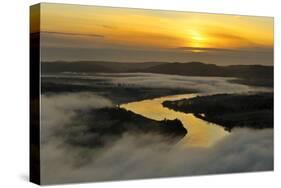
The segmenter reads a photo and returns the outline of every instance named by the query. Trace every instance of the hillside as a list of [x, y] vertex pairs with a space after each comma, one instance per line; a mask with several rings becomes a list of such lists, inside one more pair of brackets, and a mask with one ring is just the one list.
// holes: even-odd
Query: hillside
[[99, 64], [88, 62], [78, 63], [80, 62], [51, 62], [47, 63], [41, 63], [41, 70], [43, 74], [46, 73], [51, 73], [70, 72], [87, 72], [85, 73], [94, 72], [106, 72], [110, 73], [115, 71], [114, 70]]
[[43, 62], [41, 65], [41, 69], [43, 74], [48, 73], [71, 72], [78, 72], [95, 73], [99, 72], [108, 73], [132, 73], [137, 72], [148, 73], [171, 74], [189, 76], [204, 76], [225, 77], [229, 77], [238, 78], [232, 82], [250, 85], [260, 86], [273, 87], [273, 66], [253, 65], [240, 65], [220, 66], [213, 64], [209, 64], [198, 62], [178, 63], [156, 62], [132, 63], [109, 62], [99, 61], [86, 61], [68, 62], [59, 61], [55, 62]]
[[162, 105], [168, 108], [187, 113], [194, 113], [198, 117], [207, 121], [215, 123], [225, 127], [228, 131], [235, 127], [245, 127], [258, 129], [267, 128], [273, 128], [273, 93], [261, 93], [259, 94], [246, 95], [238, 94], [220, 94], [209, 96], [200, 96], [190, 99], [184, 99], [176, 101], [165, 101]]
[[42, 73], [49, 73], [70, 72], [104, 72], [108, 73], [117, 72], [134, 72], [139, 70], [146, 69], [152, 66], [156, 66], [164, 63], [162, 62], [155, 62], [133, 63], [112, 62], [98, 61], [81, 61], [71, 62], [58, 61], [54, 62], [42, 62], [41, 66], [42, 68]]
[[113, 141], [121, 138], [123, 134], [130, 134], [138, 136], [149, 134], [156, 136], [161, 137], [161, 141], [172, 144], [176, 143], [186, 135], [187, 131], [179, 120], [167, 120], [157, 121], [145, 118], [139, 115], [121, 108], [103, 108], [101, 109], [94, 109], [86, 111], [78, 111], [76, 116], [68, 127], [70, 129], [79, 130], [79, 129], [83, 130], [83, 134], [78, 131], [71, 131], [72, 134], [66, 135], [67, 139], [65, 140], [73, 145], [79, 145], [79, 146], [95, 148], [109, 144]]
[[207, 64], [199, 62], [190, 62], [188, 63], [167, 63], [155, 66], [150, 67], [146, 69], [143, 69], [142, 72], [147, 72], [167, 74], [172, 74], [192, 76], [215, 76], [230, 77], [247, 78], [247, 77], [254, 78], [252, 77], [259, 78], [272, 78], [273, 76], [273, 67], [271, 66], [253, 65], [240, 65], [222, 66], [218, 66], [214, 64]]

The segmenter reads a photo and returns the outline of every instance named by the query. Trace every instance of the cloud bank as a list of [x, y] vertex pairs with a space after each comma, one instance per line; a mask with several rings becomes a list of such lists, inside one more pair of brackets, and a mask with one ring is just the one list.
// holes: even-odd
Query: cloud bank
[[42, 143], [46, 142], [50, 140], [51, 135], [55, 134], [57, 131], [62, 130], [66, 131], [65, 126], [72, 121], [75, 116], [77, 110], [81, 110], [94, 109], [113, 106], [112, 102], [108, 99], [104, 97], [95, 94], [84, 92], [78, 92], [80, 93], [75, 93], [59, 94], [47, 96], [42, 94], [41, 99], [41, 141]]
[[272, 91], [272, 89], [267, 88], [250, 86], [231, 82], [228, 82], [236, 78], [210, 77], [183, 76], [175, 75], [162, 74], [148, 73], [109, 73], [87, 74], [71, 74], [57, 75], [46, 75], [46, 77], [65, 78], [63, 79], [74, 78], [81, 81], [74, 83], [84, 85], [95, 84], [95, 81], [103, 80], [105, 84], [106, 83], [111, 84], [116, 87], [120, 85], [123, 85], [127, 87], [145, 87], [157, 89], [157, 88], [186, 89], [197, 90], [202, 93], [227, 93], [240, 92], [238, 93], [247, 92], [259, 92]]
[[[112, 106], [112, 102], [108, 99], [98, 95], [85, 92], [79, 92], [81, 93], [45, 95], [41, 97], [42, 114], [41, 112], [41, 178], [43, 184], [69, 183], [74, 182], [133, 179], [177, 176], [245, 172], [273, 170], [273, 129], [256, 130], [244, 129], [234, 129], [231, 134], [220, 141], [210, 148], [188, 148], [182, 145], [169, 145], [159, 142], [160, 136], [151, 134], [141, 135], [124, 134], [118, 141], [113, 142], [102, 148], [96, 149], [70, 144], [65, 138], [75, 131], [82, 134], [75, 134], [77, 140], [84, 140], [92, 137], [91, 133], [85, 131], [83, 126], [76, 127], [68, 125], [77, 118], [77, 110], [81, 110], [86, 111], [93, 108], [95, 109]], [[101, 74], [97, 77], [88, 75], [82, 78], [87, 84], [91, 83], [94, 79], [104, 79], [113, 85], [124, 84], [130, 85], [130, 87], [138, 86], [155, 87], [168, 87], [199, 88], [203, 93], [218, 92], [239, 92], [258, 91], [253, 87], [245, 86], [238, 84], [228, 83], [226, 79], [218, 78], [209, 78], [189, 77], [155, 74], [141, 74], [125, 75], [121, 74], [115, 75], [105, 75]]]
[[137, 136], [127, 135], [111, 146], [98, 151], [72, 147], [59, 142], [54, 142], [43, 147], [42, 152], [42, 179], [43, 183], [65, 183], [87, 181], [120, 180], [142, 178], [165, 177], [173, 176], [198, 175], [224, 173], [246, 172], [272, 170], [273, 168], [273, 131], [269, 130], [253, 131], [254, 130], [237, 129], [228, 137], [222, 140], [212, 148], [184, 148], [179, 145], [175, 147], [160, 144], [151, 144], [155, 138], [151, 135]]

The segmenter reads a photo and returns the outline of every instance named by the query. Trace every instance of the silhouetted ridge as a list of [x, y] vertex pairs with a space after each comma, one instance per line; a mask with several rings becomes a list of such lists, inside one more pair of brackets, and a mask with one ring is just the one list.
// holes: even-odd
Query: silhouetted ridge
[[113, 70], [101, 65], [96, 64], [89, 62], [53, 62], [51, 63], [42, 63], [41, 66], [42, 73], [49, 73], [68, 72], [110, 72], [108, 73], [114, 72]]
[[216, 65], [212, 64], [206, 64], [199, 62], [192, 62], [188, 63], [169, 63], [163, 64], [156, 66], [151, 67], [142, 71], [147, 72], [158, 73], [167, 74], [175, 74], [193, 76], [223, 76], [224, 74], [223, 72], [224, 70]]
[[238, 94], [219, 94], [208, 96], [198, 96], [194, 98], [188, 99], [183, 99], [176, 101], [164, 101], [163, 106], [174, 110], [183, 112], [188, 113], [192, 113], [196, 116], [207, 121], [215, 123], [225, 127], [228, 131], [236, 127], [245, 127], [258, 129], [267, 128], [273, 128], [273, 93], [261, 93], [259, 94], [246, 95]]
[[100, 61], [80, 61], [70, 62], [60, 61], [56, 61], [54, 62], [42, 62], [42, 73], [46, 73], [71, 72], [103, 72], [107, 73], [118, 72], [138, 72], [138, 70], [146, 69], [146, 68], [166, 63], [164, 62], [146, 62], [142, 63], [126, 62], [127, 63], [122, 62]]
[[205, 76], [228, 77], [234, 77], [239, 78], [238, 82], [251, 85], [273, 86], [273, 66], [253, 65], [240, 65], [220, 66], [213, 64], [207, 64], [200, 62], [194, 62], [182, 63], [176, 62], [172, 63], [160, 62], [128, 63], [113, 62], [97, 61], [78, 61], [76, 62], [54, 62], [42, 63], [42, 73], [48, 73], [52, 72], [56, 73], [61, 72], [98, 72], [113, 73], [111, 72], [120, 73], [132, 73], [137, 72], [150, 73], [171, 74], [189, 76]]

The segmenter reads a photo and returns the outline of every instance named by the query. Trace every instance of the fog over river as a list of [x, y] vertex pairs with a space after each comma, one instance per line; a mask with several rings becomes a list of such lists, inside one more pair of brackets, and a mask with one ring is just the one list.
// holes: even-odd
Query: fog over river
[[[162, 106], [162, 102], [166, 100], [174, 100], [193, 97], [197, 95], [208, 95], [216, 93], [246, 93], [272, 91], [272, 89], [242, 85], [229, 82], [232, 78], [210, 77], [193, 77], [145, 73], [93, 74], [86, 74], [67, 73], [58, 75], [42, 75], [42, 80], [47, 79], [51, 82], [57, 83], [83, 86], [116, 87], [124, 86], [134, 88], [143, 87], [155, 89], [162, 88], [175, 89], [196, 89], [198, 93], [190, 93], [155, 97], [127, 102], [120, 104], [108, 98], [102, 93], [92, 91], [51, 93], [41, 95], [41, 117], [42, 123], [41, 127], [43, 140], [41, 144], [42, 168], [42, 183], [52, 183], [111, 180], [160, 177], [192, 175], [272, 170], [273, 166], [273, 129], [254, 130], [241, 128], [233, 129], [230, 133], [224, 130], [221, 126], [210, 123], [197, 118], [192, 114], [187, 114], [171, 110]], [[121, 107], [148, 118], [156, 120], [171, 119], [179, 119], [188, 131], [187, 135], [176, 145], [168, 145], [163, 143], [151, 144], [157, 137], [149, 134], [136, 136], [137, 135], [124, 134], [122, 138], [107, 147], [97, 150], [77, 146], [66, 143], [64, 137], [60, 133], [62, 129], [65, 135], [70, 134], [74, 131], [83, 131], [67, 126], [75, 117], [77, 110], [85, 110], [93, 108], [113, 107], [117, 104]], [[86, 135], [81, 134], [81, 139], [85, 139]]]

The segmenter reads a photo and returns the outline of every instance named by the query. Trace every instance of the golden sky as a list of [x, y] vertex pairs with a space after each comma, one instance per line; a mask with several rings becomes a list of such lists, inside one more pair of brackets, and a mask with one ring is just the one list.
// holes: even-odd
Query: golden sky
[[214, 53], [234, 51], [239, 50], [247, 51], [260, 50], [272, 50], [274, 38], [273, 29], [273, 18], [269, 17], [264, 17], [244, 16], [200, 13], [169, 11], [104, 7], [94, 6], [86, 6], [42, 3], [41, 6], [41, 31], [45, 36], [46, 40], [42, 45], [46, 47], [74, 48], [97, 49], [95, 48], [126, 49], [140, 49], [145, 50], [149, 49], [164, 50], [179, 50], [190, 53]]

